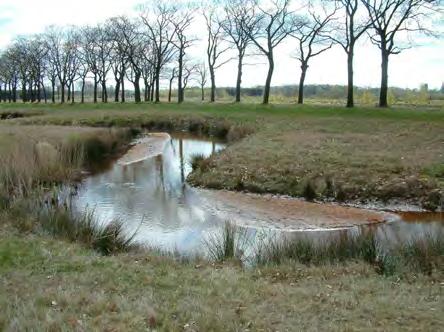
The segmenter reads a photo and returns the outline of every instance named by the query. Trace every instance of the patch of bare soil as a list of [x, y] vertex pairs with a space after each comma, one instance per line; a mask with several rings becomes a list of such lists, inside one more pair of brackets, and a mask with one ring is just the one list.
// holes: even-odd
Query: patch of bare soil
[[260, 227], [265, 226], [280, 229], [299, 231], [300, 230], [310, 230], [335, 229], [370, 224], [374, 224], [397, 219], [396, 215], [379, 211], [375, 211], [343, 206], [332, 204], [323, 204], [307, 202], [302, 200], [291, 198], [268, 195], [261, 195], [227, 191], [217, 191], [203, 190], [203, 194], [206, 199], [210, 200], [215, 209], [215, 213], [235, 222], [251, 227]]
[[166, 133], [151, 133], [135, 142], [134, 146], [121, 158], [117, 162], [118, 164], [123, 165], [127, 165], [145, 160], [149, 158], [154, 157], [162, 153], [164, 149], [165, 145], [170, 138], [170, 135]]

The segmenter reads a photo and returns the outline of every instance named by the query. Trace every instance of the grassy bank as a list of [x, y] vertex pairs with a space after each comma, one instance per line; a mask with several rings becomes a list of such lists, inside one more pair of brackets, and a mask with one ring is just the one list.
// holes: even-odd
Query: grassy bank
[[[229, 138], [232, 142], [227, 149], [208, 160], [195, 160], [190, 180], [197, 184], [219, 188], [304, 195], [335, 198], [382, 199], [375, 184], [408, 185], [408, 191], [398, 191], [385, 197], [423, 201], [433, 192], [443, 189], [441, 169], [444, 120], [442, 110], [401, 109], [391, 110], [324, 108], [314, 107], [239, 105], [184, 105], [180, 108], [168, 105], [110, 105], [65, 106], [27, 105], [0, 106], [3, 112], [19, 112], [27, 115], [0, 122], [0, 193], [0, 314], [0, 330], [12, 331], [35, 330], [41, 331], [88, 330], [228, 331], [345, 330], [412, 330], [435, 331], [444, 324], [442, 316], [443, 243], [430, 241], [408, 244], [388, 260], [376, 253], [374, 240], [363, 237], [355, 241], [332, 242], [320, 248], [306, 242], [277, 242], [263, 248], [255, 266], [244, 268], [230, 259], [241, 254], [235, 242], [241, 239], [233, 230], [226, 229], [219, 241], [213, 241], [215, 263], [198, 260], [183, 261], [131, 247], [119, 224], [111, 224], [110, 228], [95, 228], [93, 215], [76, 216], [49, 194], [52, 184], [79, 179], [82, 173], [116, 154], [132, 138], [129, 130], [110, 127], [129, 127], [162, 130], [183, 130]], [[392, 270], [381, 271], [381, 266]]]
[[94, 169], [117, 154], [128, 144], [132, 137], [133, 132], [126, 129], [107, 129], [49, 126], [9, 126], [5, 124], [0, 124], [0, 194], [11, 198], [25, 196], [38, 187], [49, 187], [59, 183], [78, 180], [82, 175], [82, 171]]
[[171, 131], [184, 130], [196, 133], [227, 138], [233, 142], [229, 148], [206, 162], [204, 168], [196, 168], [188, 180], [195, 185], [216, 188], [285, 194], [293, 196], [302, 196], [311, 191], [313, 198], [340, 201], [378, 202], [405, 201], [433, 210], [442, 206], [444, 186], [444, 142], [441, 135], [444, 130], [444, 110], [440, 108], [424, 108], [418, 107], [387, 109], [361, 108], [350, 110], [341, 107], [281, 105], [187, 104], [181, 105], [121, 104], [95, 105], [2, 105], [3, 112], [41, 112], [41, 115], [11, 120], [7, 123], [101, 126], [134, 126], [154, 130]]
[[309, 267], [296, 263], [245, 270], [229, 265], [183, 264], [167, 258], [135, 253], [109, 257], [102, 257], [77, 245], [39, 236], [18, 234], [3, 227], [0, 245], [0, 281], [2, 285], [0, 293], [0, 328], [13, 331], [30, 329], [43, 330], [150, 330], [179, 331], [294, 330], [295, 326], [302, 330], [405, 330], [436, 331], [442, 324], [442, 286], [439, 277], [413, 276], [409, 279], [386, 278], [379, 276], [370, 265], [355, 262]]

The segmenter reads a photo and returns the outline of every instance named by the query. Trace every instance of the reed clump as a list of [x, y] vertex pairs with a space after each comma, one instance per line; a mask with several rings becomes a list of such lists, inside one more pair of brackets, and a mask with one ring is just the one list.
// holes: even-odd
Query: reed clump
[[243, 261], [245, 251], [248, 245], [247, 235], [245, 230], [235, 226], [232, 222], [226, 221], [221, 231], [204, 241], [206, 246], [209, 258], [217, 262], [221, 262], [230, 260], [235, 261]]
[[357, 235], [344, 235], [332, 238], [326, 241], [316, 242], [307, 238], [287, 239], [280, 240], [274, 239], [260, 244], [256, 250], [255, 259], [255, 264], [259, 266], [264, 265], [277, 265], [291, 262], [317, 266], [327, 264], [345, 263], [352, 261], [362, 261], [372, 265], [378, 273], [386, 276], [419, 273], [430, 275], [436, 271], [443, 274], [444, 258], [444, 238], [442, 232], [435, 234], [430, 234], [412, 239], [406, 243], [401, 243], [390, 248], [381, 245], [373, 232], [363, 232]]
[[[126, 129], [94, 130], [88, 131], [83, 130], [79, 133], [69, 132], [67, 136], [57, 132], [57, 137], [45, 137], [44, 139], [23, 135], [14, 136], [15, 140], [1, 146], [0, 157], [0, 197], [7, 197], [8, 201], [15, 198], [29, 195], [35, 188], [41, 186], [50, 187], [55, 184], [78, 179], [82, 169], [92, 167], [98, 164], [111, 155], [115, 154], [118, 150], [132, 138], [132, 132]], [[1, 206], [10, 204], [2, 201]]]
[[123, 252], [127, 252], [136, 248], [134, 241], [135, 234], [128, 234], [124, 227], [123, 221], [115, 220], [105, 223], [99, 223], [95, 217], [94, 211], [85, 211], [82, 213], [74, 211], [68, 203], [61, 203], [52, 199], [41, 201], [41, 196], [36, 194], [35, 197], [29, 197], [15, 202], [8, 211], [7, 217], [14, 220], [15, 226], [22, 230], [44, 233], [56, 238], [79, 243], [104, 255], [111, 255]]

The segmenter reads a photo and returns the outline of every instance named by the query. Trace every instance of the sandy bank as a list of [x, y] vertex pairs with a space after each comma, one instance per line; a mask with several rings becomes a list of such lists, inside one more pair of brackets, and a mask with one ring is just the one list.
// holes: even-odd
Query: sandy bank
[[121, 158], [117, 162], [118, 164], [123, 165], [128, 165], [139, 162], [158, 155], [162, 153], [164, 149], [165, 145], [171, 138], [169, 134], [165, 133], [151, 133], [136, 141], [131, 149]]

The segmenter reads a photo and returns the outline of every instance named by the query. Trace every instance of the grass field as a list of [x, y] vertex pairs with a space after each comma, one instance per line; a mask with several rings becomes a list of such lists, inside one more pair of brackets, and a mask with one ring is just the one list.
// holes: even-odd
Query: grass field
[[142, 253], [123, 254], [111, 257], [103, 257], [76, 245], [40, 236], [18, 234], [3, 227], [0, 245], [0, 280], [2, 287], [0, 294], [0, 328], [12, 331], [34, 330], [39, 331], [94, 330], [107, 331], [146, 330], [179, 331], [290, 331], [298, 330], [317, 331], [353, 331], [372, 330], [437, 331], [443, 323], [442, 274], [432, 276], [414, 275], [406, 279], [388, 278], [378, 275], [369, 265], [354, 262], [310, 267], [293, 263], [246, 270], [231, 264], [181, 263], [171, 259]]
[[[9, 123], [102, 126], [128, 126], [170, 131], [181, 130], [226, 137], [234, 143], [207, 163], [205, 168], [195, 170], [189, 179], [193, 184], [208, 187], [303, 196], [308, 185], [312, 187], [319, 198], [328, 200], [377, 201], [386, 202], [390, 200], [407, 201], [434, 210], [441, 204], [444, 187], [444, 110], [440, 108], [399, 108], [389, 109], [359, 108], [351, 110], [341, 107], [281, 105], [190, 104], [176, 105], [129, 104], [67, 105], [18, 105], [2, 105], [2, 112], [16, 112], [31, 116], [9, 121]], [[249, 134], [248, 139], [240, 139]]]
[[[0, 104], [0, 114], [15, 114], [19, 118], [0, 121], [0, 189], [0, 215], [0, 330], [11, 331], [35, 330], [40, 331], [124, 331], [128, 330], [187, 331], [343, 331], [384, 330], [436, 331], [444, 324], [442, 242], [436, 250], [408, 254], [438, 263], [429, 269], [407, 269], [402, 273], [382, 274], [371, 264], [353, 256], [343, 261], [331, 261], [324, 251], [325, 261], [316, 263], [318, 256], [312, 247], [304, 248], [312, 257], [304, 265], [297, 243], [272, 248], [270, 262], [246, 268], [233, 261], [214, 263], [198, 259], [185, 261], [136, 248], [128, 252], [105, 252], [94, 242], [82, 241], [66, 231], [70, 218], [57, 218], [63, 230], [53, 226], [29, 202], [45, 198], [38, 196], [54, 183], [73, 180], [84, 170], [116, 155], [125, 147], [134, 132], [111, 127], [126, 127], [173, 131], [182, 130], [224, 137], [230, 141], [228, 148], [210, 159], [197, 163], [189, 179], [192, 183], [209, 187], [262, 192], [272, 192], [301, 196], [311, 187], [319, 198], [339, 200], [401, 200], [423, 205], [431, 209], [440, 206], [444, 187], [444, 110], [437, 108], [355, 109], [332, 107], [281, 105], [274, 106], [219, 104], [150, 105], [10, 105]], [[18, 190], [25, 181], [28, 187], [39, 192]]]

